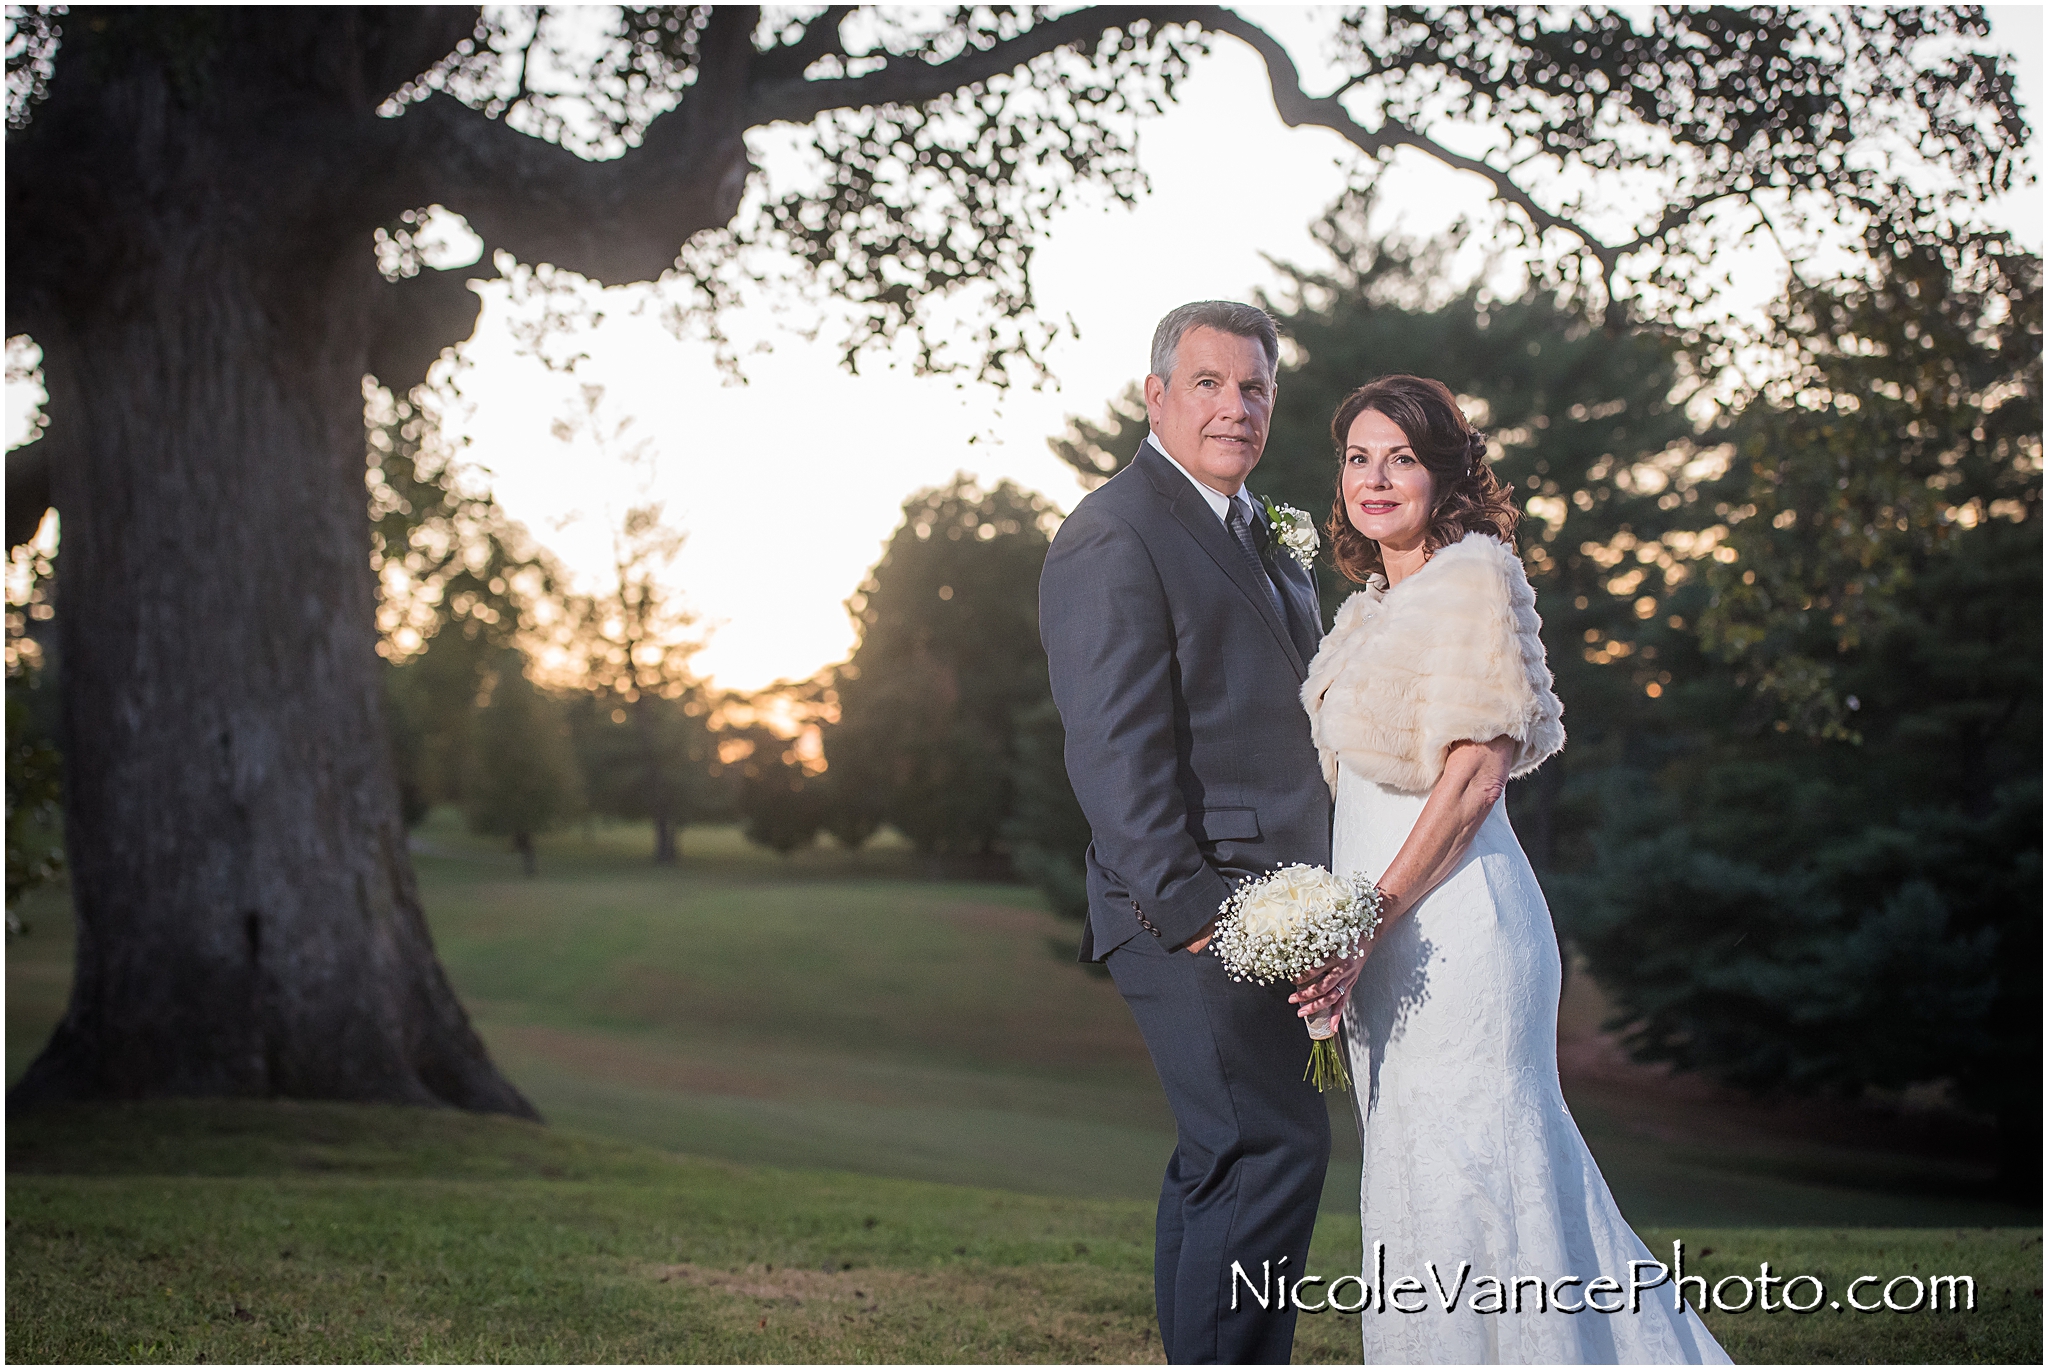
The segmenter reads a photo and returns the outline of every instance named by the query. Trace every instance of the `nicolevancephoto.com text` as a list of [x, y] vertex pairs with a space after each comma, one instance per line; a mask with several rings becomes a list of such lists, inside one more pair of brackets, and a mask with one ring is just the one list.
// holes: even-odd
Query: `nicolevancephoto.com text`
[[1769, 1261], [1760, 1262], [1758, 1276], [1724, 1275], [1710, 1283], [1704, 1275], [1686, 1275], [1684, 1241], [1673, 1240], [1671, 1264], [1650, 1260], [1629, 1261], [1625, 1280], [1611, 1276], [1475, 1274], [1468, 1259], [1448, 1268], [1434, 1258], [1420, 1263], [1427, 1280], [1411, 1274], [1390, 1278], [1385, 1242], [1372, 1243], [1373, 1275], [1288, 1275], [1289, 1258], [1261, 1260], [1256, 1279], [1238, 1261], [1231, 1264], [1231, 1306], [1292, 1307], [1303, 1313], [1408, 1314], [1638, 1313], [1646, 1293], [1668, 1286], [1675, 1311], [1688, 1303], [1697, 1311], [1813, 1314], [1823, 1308], [1867, 1313], [1974, 1312], [1977, 1307], [1976, 1281], [1971, 1275], [1861, 1274], [1833, 1293], [1819, 1274], [1774, 1275]]

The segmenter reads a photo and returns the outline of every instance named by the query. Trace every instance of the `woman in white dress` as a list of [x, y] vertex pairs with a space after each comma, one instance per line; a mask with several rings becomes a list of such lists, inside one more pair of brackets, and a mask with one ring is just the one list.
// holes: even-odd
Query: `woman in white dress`
[[1657, 1280], [1655, 1259], [1623, 1219], [1562, 1099], [1555, 1058], [1560, 961], [1547, 904], [1507, 818], [1503, 789], [1563, 747], [1561, 713], [1540, 643], [1533, 593], [1512, 544], [1517, 512], [1484, 460], [1485, 445], [1440, 382], [1395, 375], [1348, 396], [1333, 422], [1342, 476], [1331, 527], [1339, 569], [1366, 587], [1344, 603], [1302, 691], [1336, 803], [1333, 861], [1337, 873], [1366, 872], [1384, 893], [1382, 927], [1358, 958], [1335, 966], [1293, 995], [1305, 1014], [1343, 1005], [1363, 1142], [1362, 1214], [1370, 1304], [1361, 1316], [1365, 1363], [1725, 1363], [1728, 1359], [1690, 1307], [1676, 1311], [1669, 1281], [1630, 1300], [1629, 1285]]

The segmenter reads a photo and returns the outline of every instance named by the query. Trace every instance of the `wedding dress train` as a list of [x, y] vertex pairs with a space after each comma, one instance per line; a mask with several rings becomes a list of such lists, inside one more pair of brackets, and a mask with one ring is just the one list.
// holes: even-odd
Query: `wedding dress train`
[[[1657, 1261], [1623, 1219], [1563, 1100], [1555, 1064], [1560, 962], [1547, 904], [1510, 825], [1504, 801], [1496, 804], [1457, 869], [1406, 916], [1393, 923], [1365, 966], [1344, 1018], [1363, 1137], [1362, 1213], [1367, 1285], [1382, 1285], [1362, 1316], [1364, 1363], [1728, 1363], [1728, 1358], [1691, 1308], [1674, 1312], [1671, 1282], [1640, 1295], [1639, 1312], [1577, 1311], [1600, 1276], [1627, 1291], [1633, 1261]], [[1336, 803], [1334, 869], [1380, 877], [1408, 835], [1427, 796], [1390, 789], [1356, 774], [1340, 767]], [[1595, 1308], [1627, 1307], [1627, 1296], [1599, 1288], [1591, 1296]], [[1375, 1243], [1383, 1244], [1383, 1275], [1375, 1269]]]

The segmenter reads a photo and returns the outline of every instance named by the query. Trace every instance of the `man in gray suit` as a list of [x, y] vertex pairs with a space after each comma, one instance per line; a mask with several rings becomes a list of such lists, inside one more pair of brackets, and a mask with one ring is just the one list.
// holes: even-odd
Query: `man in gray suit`
[[[1157, 327], [1145, 389], [1151, 432], [1131, 465], [1081, 501], [1055, 538], [1040, 583], [1040, 626], [1066, 736], [1067, 773], [1092, 829], [1082, 960], [1105, 961], [1144, 1035], [1179, 1125], [1162, 1188], [1155, 1254], [1155, 1292], [1163, 1346], [1171, 1362], [1287, 1362], [1296, 1314], [1276, 1286], [1303, 1274], [1330, 1147], [1323, 1098], [1303, 1078], [1310, 1042], [1285, 987], [1233, 983], [1206, 947], [1221, 905], [1237, 882], [1292, 862], [1329, 865], [1331, 807], [1298, 693], [1323, 629], [1312, 579], [1276, 542], [1242, 484], [1262, 455], [1276, 393], [1277, 333], [1264, 311], [1227, 301], [1176, 308]], [[1252, 1285], [1232, 1280], [1236, 1262]]]

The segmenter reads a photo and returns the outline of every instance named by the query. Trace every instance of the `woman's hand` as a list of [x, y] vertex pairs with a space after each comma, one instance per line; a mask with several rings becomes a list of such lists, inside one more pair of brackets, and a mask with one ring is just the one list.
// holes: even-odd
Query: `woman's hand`
[[1348, 958], [1338, 958], [1319, 970], [1309, 972], [1297, 979], [1298, 988], [1288, 1001], [1299, 1005], [1298, 1016], [1305, 1019], [1326, 1014], [1333, 1019], [1341, 1013], [1371, 951], [1371, 943], [1367, 943], [1356, 955]]

